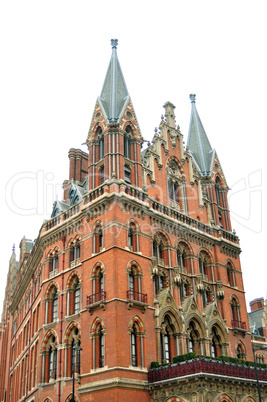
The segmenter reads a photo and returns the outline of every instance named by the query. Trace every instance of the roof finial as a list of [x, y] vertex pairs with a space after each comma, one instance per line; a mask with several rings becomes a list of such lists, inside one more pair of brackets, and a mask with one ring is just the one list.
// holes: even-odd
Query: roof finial
[[196, 95], [197, 94], [190, 94], [189, 97], [191, 101], [191, 103], [195, 103]]
[[118, 44], [118, 39], [111, 39], [111, 44], [112, 48], [117, 48]]

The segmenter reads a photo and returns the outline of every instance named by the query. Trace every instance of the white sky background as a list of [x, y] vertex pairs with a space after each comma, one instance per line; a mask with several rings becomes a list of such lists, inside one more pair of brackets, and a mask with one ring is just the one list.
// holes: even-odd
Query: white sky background
[[267, 165], [266, 142], [266, 73], [267, 69], [266, 42], [267, 34], [265, 1], [179, 1], [82, 1], [2, 1], [0, 7], [0, 69], [1, 199], [1, 262], [0, 307], [1, 313], [9, 264], [13, 243], [19, 259], [19, 244], [22, 236], [35, 240], [44, 219], [49, 218], [55, 198], [62, 199], [61, 183], [69, 176], [68, 150], [72, 147], [86, 149], [82, 144], [86, 139], [96, 100], [100, 94], [111, 55], [110, 38], [119, 38], [118, 56], [144, 139], [151, 139], [164, 111], [162, 105], [169, 100], [176, 106], [176, 121], [180, 126], [186, 144], [191, 108], [189, 93], [196, 93], [197, 109], [212, 146], [216, 149], [229, 186], [229, 200], [232, 213], [232, 225], [240, 238], [242, 251], [241, 259], [247, 303], [256, 297], [266, 297], [266, 216], [263, 208], [266, 204], [266, 171]]

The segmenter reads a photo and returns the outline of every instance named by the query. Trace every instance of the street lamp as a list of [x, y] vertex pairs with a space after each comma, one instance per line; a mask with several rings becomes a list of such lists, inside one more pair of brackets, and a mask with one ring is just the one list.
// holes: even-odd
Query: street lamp
[[73, 355], [72, 364], [73, 379], [72, 386], [72, 402], [75, 402], [75, 365], [77, 361], [77, 352], [81, 353], [79, 352], [83, 349], [79, 346], [73, 346], [73, 348], [75, 352], [75, 360]]
[[255, 350], [254, 345], [252, 341], [253, 359], [254, 357], [255, 369], [256, 375], [257, 387], [259, 399], [259, 402], [262, 402], [260, 387], [259, 381], [258, 374], [257, 364], [255, 356], [255, 352], [259, 350], [267, 350], [267, 346], [265, 345], [264, 345], [258, 349], [256, 349]]

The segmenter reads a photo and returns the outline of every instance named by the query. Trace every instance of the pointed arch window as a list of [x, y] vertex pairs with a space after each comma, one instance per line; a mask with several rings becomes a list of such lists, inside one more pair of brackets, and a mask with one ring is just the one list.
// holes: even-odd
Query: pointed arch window
[[240, 341], [237, 345], [236, 350], [236, 357], [239, 359], [245, 360], [246, 358], [246, 350], [244, 344], [241, 342]]
[[246, 329], [246, 323], [242, 321], [241, 320], [240, 309], [240, 305], [238, 299], [237, 300], [236, 296], [233, 296], [230, 303], [232, 316], [232, 327], [235, 328]]
[[195, 323], [191, 321], [189, 325], [189, 329], [188, 346], [188, 352], [193, 352], [199, 355], [200, 355], [203, 353], [202, 348], [202, 344], [200, 340], [200, 336], [198, 330], [196, 329], [196, 325]]
[[106, 300], [105, 284], [104, 279], [104, 274], [105, 272], [104, 267], [102, 263], [98, 263], [93, 267], [91, 276], [92, 282], [92, 294], [89, 296], [87, 296], [87, 306], [91, 305], [95, 303], [105, 302]]
[[[141, 285], [142, 273], [140, 270], [140, 266], [138, 269], [137, 265], [133, 264], [130, 268], [131, 269], [127, 268], [128, 274], [128, 285], [127, 296], [127, 300], [131, 300], [131, 305], [141, 306], [140, 305], [139, 301], [140, 302], [143, 303], [147, 303], [147, 293], [140, 293], [142, 292]], [[138, 303], [133, 302], [137, 300]]]
[[56, 252], [55, 254], [53, 254], [50, 260], [49, 265], [49, 277], [51, 277], [55, 276], [58, 272], [58, 256]]
[[43, 353], [43, 360], [42, 369], [43, 367], [42, 376], [42, 382], [50, 382], [56, 380], [57, 376], [57, 344], [56, 339], [54, 335], [52, 335], [47, 339], [46, 349]]
[[81, 291], [80, 283], [78, 282], [77, 282], [74, 288], [74, 314], [75, 314], [79, 313], [80, 309], [80, 305]]
[[215, 189], [216, 201], [218, 206], [222, 205], [221, 204], [220, 194], [220, 190], [221, 184], [220, 185], [220, 180], [217, 176], [216, 180]]
[[163, 361], [166, 363], [170, 363], [170, 339], [169, 334], [167, 328], [165, 328], [164, 337], [164, 349], [163, 347], [164, 352]]
[[52, 301], [52, 322], [55, 322], [57, 320], [58, 316], [58, 297], [57, 293], [54, 293]]
[[233, 268], [230, 262], [228, 262], [227, 265], [227, 274], [228, 284], [233, 287], [236, 286], [235, 281], [234, 269]]
[[138, 250], [138, 245], [139, 247], [138, 240], [138, 236], [135, 223], [134, 222], [130, 222], [128, 230], [128, 247], [129, 247], [131, 251], [137, 252]]
[[72, 377], [74, 372], [75, 373], [80, 374], [80, 367], [81, 357], [80, 353], [81, 349], [81, 345], [80, 332], [76, 325], [70, 324], [71, 326], [69, 330], [69, 334], [67, 339], [65, 339], [66, 345], [67, 343], [67, 348], [65, 349], [66, 365], [66, 377]]
[[126, 128], [126, 133], [124, 135], [123, 139], [124, 155], [126, 158], [131, 159], [131, 148], [130, 146], [131, 142], [132, 130], [130, 126], [128, 125]]
[[45, 322], [46, 324], [51, 323], [56, 321], [58, 317], [58, 298], [57, 289], [55, 285], [52, 285], [50, 289], [46, 300], [45, 307], [46, 305], [45, 318]]
[[70, 259], [71, 265], [75, 265], [80, 262], [80, 242], [78, 241], [74, 241], [76, 242], [72, 244], [70, 252]]
[[98, 127], [97, 132], [96, 130], [96, 135], [98, 139], [99, 143], [99, 160], [103, 159], [105, 154], [105, 150], [104, 137], [102, 133], [102, 131], [101, 127]]
[[99, 321], [94, 324], [93, 323], [94, 330], [92, 331], [91, 329], [91, 337], [93, 341], [93, 369], [101, 368], [105, 366], [105, 336], [106, 332], [102, 321]]
[[67, 315], [79, 314], [81, 307], [81, 284], [77, 275], [74, 272], [69, 280], [69, 284], [67, 288]]
[[177, 333], [176, 333], [173, 325], [168, 315], [166, 315], [162, 324], [161, 331], [161, 357], [162, 363], [171, 363], [173, 356], [177, 355], [178, 353], [178, 342]]
[[221, 351], [221, 340], [217, 330], [214, 326], [212, 329], [211, 340], [211, 357], [218, 357], [222, 354]]
[[136, 327], [134, 324], [131, 333], [131, 365], [135, 367], [137, 367], [138, 364], [137, 359], [137, 352], [136, 337], [137, 339], [136, 332]]
[[141, 320], [138, 316], [135, 316], [131, 321], [129, 326], [128, 329], [130, 337], [130, 362], [131, 366], [135, 367], [139, 367], [143, 368], [144, 366], [144, 337], [145, 335], [142, 321]]
[[103, 245], [103, 230], [101, 225], [99, 223], [96, 227], [93, 238], [93, 247], [94, 253], [98, 253], [102, 251]]

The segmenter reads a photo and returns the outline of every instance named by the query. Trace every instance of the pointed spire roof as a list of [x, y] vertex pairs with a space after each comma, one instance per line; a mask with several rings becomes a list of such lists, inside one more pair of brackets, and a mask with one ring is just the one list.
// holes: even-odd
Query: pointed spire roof
[[187, 148], [194, 160], [202, 176], [210, 176], [212, 171], [215, 154], [215, 150], [211, 146], [199, 116], [196, 108], [195, 101], [196, 95], [191, 93], [190, 98], [192, 105], [191, 115], [190, 122], [188, 139], [187, 144]]
[[122, 114], [129, 99], [129, 95], [120, 65], [117, 55], [117, 51], [118, 39], [111, 39], [112, 53], [111, 58], [100, 97], [98, 99], [106, 118], [110, 122], [118, 122]]

